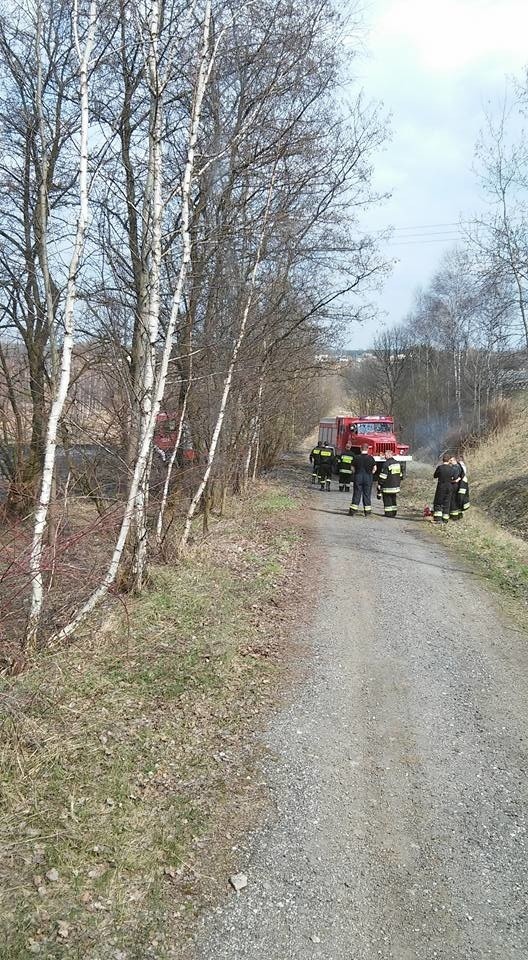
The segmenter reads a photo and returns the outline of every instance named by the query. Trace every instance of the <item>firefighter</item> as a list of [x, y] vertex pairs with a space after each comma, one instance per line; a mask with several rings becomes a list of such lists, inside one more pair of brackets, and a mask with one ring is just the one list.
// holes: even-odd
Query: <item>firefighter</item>
[[449, 461], [453, 469], [453, 474], [451, 496], [449, 511], [449, 519], [456, 521], [460, 519], [462, 515], [458, 497], [459, 489], [459, 485], [462, 479], [463, 471], [455, 456], [452, 456]]
[[329, 448], [326, 441], [320, 449], [319, 456], [319, 475], [320, 489], [323, 490], [330, 491], [331, 485], [331, 479], [334, 462], [334, 454], [331, 448]]
[[309, 458], [312, 468], [311, 482], [314, 484], [318, 481], [319, 477], [319, 460], [321, 449], [319, 441], [315, 446], [310, 453]]
[[337, 466], [339, 478], [339, 491], [349, 492], [353, 468], [354, 456], [352, 452], [351, 444], [347, 442], [345, 450], [337, 459]]
[[459, 503], [461, 510], [461, 519], [464, 515], [465, 511], [469, 508], [470, 504], [469, 484], [467, 474], [467, 469], [464, 461], [460, 458], [458, 462], [462, 470], [462, 478], [459, 485], [458, 494]]
[[399, 462], [395, 460], [393, 451], [389, 449], [385, 453], [386, 459], [381, 468], [378, 481], [378, 499], [381, 494], [384, 507], [384, 515], [389, 518], [395, 518], [397, 513], [397, 495], [400, 491], [401, 479], [401, 466]]
[[365, 518], [372, 516], [371, 495], [374, 474], [376, 470], [376, 462], [373, 456], [369, 455], [368, 450], [368, 444], [361, 445], [361, 452], [354, 457], [354, 469], [353, 496], [351, 504], [349, 508], [349, 515], [355, 516], [359, 509], [362, 500]]
[[442, 457], [442, 463], [437, 466], [433, 476], [437, 481], [437, 485], [434, 498], [433, 507], [433, 522], [447, 524], [449, 520], [453, 493], [456, 488], [457, 474], [450, 454], [446, 451]]
[[453, 466], [455, 473], [454, 488], [453, 486], [450, 508], [450, 519], [455, 520], [461, 520], [464, 515], [464, 511], [469, 508], [469, 489], [466, 466], [463, 460], [453, 456], [450, 461]]

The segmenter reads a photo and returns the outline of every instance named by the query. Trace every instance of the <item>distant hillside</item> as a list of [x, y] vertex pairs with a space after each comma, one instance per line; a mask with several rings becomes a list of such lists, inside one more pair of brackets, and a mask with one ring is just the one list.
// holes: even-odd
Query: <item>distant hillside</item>
[[528, 393], [523, 393], [512, 402], [513, 417], [510, 423], [485, 442], [468, 457], [468, 472], [473, 501], [511, 533], [528, 540]]

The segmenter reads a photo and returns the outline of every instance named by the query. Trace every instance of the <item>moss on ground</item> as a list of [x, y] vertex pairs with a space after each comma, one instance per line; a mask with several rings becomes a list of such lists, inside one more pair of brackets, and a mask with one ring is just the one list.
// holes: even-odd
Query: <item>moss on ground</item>
[[13, 960], [34, 955], [95, 960], [171, 957], [174, 926], [194, 907], [200, 884], [193, 867], [202, 844], [207, 844], [221, 821], [223, 805], [244, 794], [252, 774], [238, 751], [242, 733], [254, 728], [269, 690], [276, 686], [280, 629], [270, 631], [271, 612], [284, 582], [298, 535], [297, 504], [276, 484], [267, 484], [250, 500], [237, 503], [232, 519], [217, 523], [208, 541], [176, 568], [155, 568], [149, 593], [125, 610], [115, 611], [104, 633], [48, 657], [22, 677], [0, 680], [0, 702], [2, 783], [0, 817], [0, 957]]

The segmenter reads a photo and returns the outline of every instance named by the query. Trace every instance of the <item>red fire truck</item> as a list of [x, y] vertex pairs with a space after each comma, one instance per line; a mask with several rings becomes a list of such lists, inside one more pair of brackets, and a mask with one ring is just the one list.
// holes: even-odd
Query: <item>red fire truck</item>
[[385, 460], [385, 452], [390, 449], [395, 451], [394, 458], [402, 463], [402, 474], [405, 473], [406, 463], [412, 460], [408, 445], [403, 444], [396, 439], [394, 432], [394, 417], [382, 415], [353, 417], [353, 416], [341, 415], [333, 418], [327, 418], [320, 421], [319, 430], [319, 443], [325, 443], [334, 448], [336, 455], [343, 453], [349, 443], [353, 453], [359, 453], [362, 445], [367, 444], [370, 453], [379, 464]]

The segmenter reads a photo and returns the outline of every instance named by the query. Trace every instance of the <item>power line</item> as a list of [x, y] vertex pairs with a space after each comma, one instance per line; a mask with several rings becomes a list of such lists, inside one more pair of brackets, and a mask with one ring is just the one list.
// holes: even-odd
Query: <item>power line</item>
[[422, 230], [435, 228], [456, 227], [460, 227], [460, 220], [455, 222], [437, 223], [421, 225], [411, 226], [393, 227], [392, 230], [405, 231], [410, 230], [412, 231], [417, 230]]
[[387, 243], [396, 242], [417, 241], [421, 240], [436, 239], [440, 240], [444, 239], [448, 239], [452, 237], [462, 237], [466, 235], [453, 230], [448, 232], [425, 234], [409, 234], [399, 237], [387, 237]]
[[439, 237], [427, 239], [401, 240], [387, 241], [387, 246], [398, 245], [418, 245], [434, 243], [441, 243], [454, 242], [463, 239], [463, 235], [457, 235], [453, 236]]

